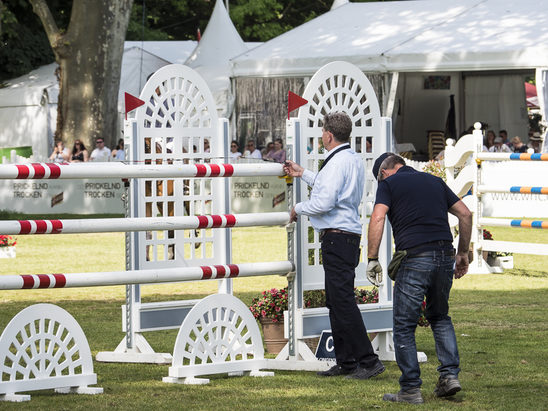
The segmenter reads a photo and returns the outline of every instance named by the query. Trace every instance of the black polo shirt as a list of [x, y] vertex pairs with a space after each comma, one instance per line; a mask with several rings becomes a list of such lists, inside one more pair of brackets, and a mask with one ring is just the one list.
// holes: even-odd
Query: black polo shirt
[[449, 226], [447, 213], [449, 208], [456, 203], [459, 199], [441, 178], [423, 172], [419, 172], [408, 166], [403, 166], [393, 175], [380, 182], [377, 190], [375, 204], [383, 204], [389, 207], [388, 218], [392, 226], [397, 251], [411, 249], [423, 244], [441, 240], [452, 241], [453, 239]]

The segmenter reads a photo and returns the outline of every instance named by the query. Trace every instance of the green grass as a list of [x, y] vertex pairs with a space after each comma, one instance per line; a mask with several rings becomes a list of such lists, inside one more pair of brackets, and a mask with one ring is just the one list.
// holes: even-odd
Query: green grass
[[[454, 282], [451, 300], [451, 315], [454, 321], [460, 351], [462, 371], [460, 375], [463, 391], [450, 401], [434, 398], [432, 391], [437, 378], [435, 349], [430, 329], [419, 328], [417, 332], [417, 347], [428, 355], [429, 361], [421, 365], [425, 402], [424, 409], [525, 410], [548, 409], [544, 398], [548, 388], [548, 321], [547, 317], [548, 257], [515, 255], [515, 269], [494, 275], [468, 275]], [[291, 372], [277, 371], [274, 378], [230, 378], [225, 375], [211, 376], [211, 383], [206, 386], [175, 385], [162, 383], [161, 379], [168, 374], [168, 366], [144, 364], [93, 363], [98, 377], [98, 385], [104, 388], [105, 394], [95, 396], [54, 394], [52, 390], [30, 392], [32, 399], [29, 403], [0, 403], [0, 409], [136, 409], [221, 409], [302, 409], [306, 410], [391, 408], [416, 409], [412, 406], [388, 404], [382, 401], [383, 393], [397, 391], [399, 371], [395, 363], [388, 363], [386, 372], [371, 381], [351, 381], [341, 378], [323, 379], [310, 372]], [[62, 272], [113, 271], [124, 269], [124, 234], [36, 236], [18, 236], [17, 259], [0, 260], [0, 269], [3, 274]], [[0, 330], [4, 327], [17, 312], [33, 303], [46, 302], [57, 304], [73, 315], [85, 331], [94, 357], [98, 351], [112, 351], [122, 338], [120, 305], [124, 302], [125, 286], [51, 290], [1, 291]], [[285, 230], [281, 228], [234, 229], [234, 262], [275, 261], [286, 259]], [[216, 291], [216, 281], [143, 286], [144, 301], [196, 298]], [[235, 294], [247, 303], [262, 289], [286, 286], [285, 277], [272, 276], [235, 279]], [[496, 240], [539, 242], [547, 242], [546, 233], [535, 230], [495, 228], [489, 228]], [[144, 334], [157, 352], [172, 352], [177, 330]]]

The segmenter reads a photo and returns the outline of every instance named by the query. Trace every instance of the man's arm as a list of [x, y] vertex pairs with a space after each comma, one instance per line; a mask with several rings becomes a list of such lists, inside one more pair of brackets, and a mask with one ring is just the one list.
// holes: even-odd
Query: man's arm
[[463, 201], [459, 200], [449, 209], [449, 212], [457, 217], [459, 221], [459, 240], [456, 261], [455, 278], [457, 279], [462, 277], [467, 273], [469, 264], [468, 255], [472, 226], [472, 214]]
[[382, 239], [383, 231], [384, 227], [385, 217], [389, 209], [386, 205], [378, 203], [374, 207], [369, 223], [368, 232], [368, 258], [378, 258], [378, 254], [380, 245]]

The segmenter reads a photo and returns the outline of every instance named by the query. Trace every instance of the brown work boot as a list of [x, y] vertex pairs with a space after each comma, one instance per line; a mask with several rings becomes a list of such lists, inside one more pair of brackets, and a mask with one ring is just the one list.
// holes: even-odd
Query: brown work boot
[[440, 377], [436, 386], [434, 393], [437, 397], [446, 397], [454, 395], [462, 389], [459, 381], [457, 377], [453, 375], [448, 375], [444, 377]]
[[406, 391], [402, 390], [395, 394], [384, 394], [383, 399], [385, 401], [399, 402], [403, 402], [413, 404], [420, 404], [424, 403], [421, 393], [420, 388], [413, 388]]

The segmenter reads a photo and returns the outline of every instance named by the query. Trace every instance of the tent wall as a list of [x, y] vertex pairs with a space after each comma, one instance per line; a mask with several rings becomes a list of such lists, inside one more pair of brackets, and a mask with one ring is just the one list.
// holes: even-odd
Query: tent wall
[[[233, 79], [236, 92], [236, 98], [234, 114], [232, 118], [235, 133], [232, 137], [240, 143], [241, 148], [247, 139], [255, 139], [259, 147], [263, 147], [269, 142], [277, 138], [285, 138], [286, 129], [285, 122], [287, 115], [287, 98], [289, 90], [299, 95], [302, 94], [309, 79], [308, 77], [273, 77], [269, 78], [241, 77]], [[366, 74], [372, 84], [380, 104], [384, 107], [385, 91], [384, 74]], [[291, 116], [296, 115], [296, 110]]]
[[235, 108], [233, 116], [234, 127], [231, 128], [237, 133], [231, 137], [239, 142], [242, 149], [246, 140], [255, 139], [258, 147], [263, 147], [269, 142], [277, 138], [285, 138], [285, 121], [287, 117], [287, 100], [288, 90], [300, 95], [305, 90], [305, 78], [239, 78], [234, 80], [236, 95]]
[[523, 142], [528, 143], [528, 118], [524, 85], [525, 75], [518, 72], [517, 74], [505, 74], [489, 75], [469, 74], [464, 76], [465, 114], [465, 122], [469, 127], [478, 120], [487, 123], [489, 129], [493, 129], [497, 134], [500, 129], [507, 129], [509, 139], [515, 136], [520, 136]]
[[[418, 160], [425, 161], [428, 152], [427, 137], [428, 130], [436, 130], [445, 131], [445, 126], [450, 105], [450, 95], [455, 95], [456, 117], [458, 125], [460, 114], [459, 105], [460, 73], [401, 73], [396, 98], [396, 103], [394, 108], [395, 134], [397, 143], [412, 143], [416, 150]], [[457, 135], [459, 131], [457, 127]]]

